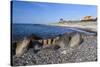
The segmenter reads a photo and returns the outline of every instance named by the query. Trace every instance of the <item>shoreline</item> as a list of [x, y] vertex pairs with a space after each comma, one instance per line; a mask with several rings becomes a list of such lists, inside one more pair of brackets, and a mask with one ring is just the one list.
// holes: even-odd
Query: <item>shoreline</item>
[[[50, 64], [69, 63], [89, 62], [97, 61], [98, 57], [97, 59], [97, 35], [93, 36], [94, 35], [88, 36], [90, 35], [85, 35], [81, 34], [83, 37], [83, 42], [77, 46], [72, 48], [73, 47], [69, 47], [69, 46], [65, 49], [59, 49], [57, 50], [53, 49], [53, 46], [50, 46], [46, 48], [41, 49], [37, 54], [34, 53], [32, 48], [31, 48], [25, 53], [24, 54], [24, 55], [18, 58], [14, 56], [12, 56], [12, 60], [13, 66], [20, 66], [35, 65], [39, 65]], [[84, 24], [82, 29], [82, 24], [79, 24], [79, 27], [76, 26], [73, 24], [70, 25], [66, 24], [67, 25], [63, 24], [61, 25], [54, 25], [54, 26], [69, 27], [75, 28], [77, 27], [77, 29], [83, 30], [88, 32], [97, 33], [97, 32], [96, 28], [98, 27], [93, 27], [97, 25], [91, 26], [91, 25], [90, 23], [90, 27], [87, 28]], [[65, 50], [66, 52], [66, 53], [64, 52]], [[52, 24], [51, 26], [53, 26]]]
[[62, 23], [50, 24], [51, 26], [55, 26], [68, 27], [77, 28], [84, 29], [87, 30], [85, 29], [92, 31], [97, 32], [97, 22], [79, 22], [81, 23], [77, 22], [76, 23], [72, 22], [74, 23], [69, 23], [65, 22], [67, 23]]

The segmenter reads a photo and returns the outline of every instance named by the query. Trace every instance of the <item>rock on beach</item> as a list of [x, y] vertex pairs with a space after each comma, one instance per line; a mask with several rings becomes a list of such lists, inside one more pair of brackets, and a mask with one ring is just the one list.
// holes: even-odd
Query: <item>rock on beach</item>
[[[18, 58], [14, 56], [13, 57], [13, 61], [12, 61], [14, 66], [21, 66], [32, 65], [36, 65], [51, 64], [66, 63], [71, 63], [80, 62], [84, 62], [97, 61], [97, 37], [95, 36], [84, 36], [84, 42], [82, 43], [78, 46], [74, 48], [68, 47], [66, 49], [60, 50], [61, 49], [55, 50], [53, 49], [51, 45], [49, 48], [45, 48], [40, 51], [37, 53], [36, 54], [34, 53], [32, 48], [27, 51], [22, 57]], [[65, 51], [67, 51], [63, 53], [65, 54], [60, 53], [64, 51]]]

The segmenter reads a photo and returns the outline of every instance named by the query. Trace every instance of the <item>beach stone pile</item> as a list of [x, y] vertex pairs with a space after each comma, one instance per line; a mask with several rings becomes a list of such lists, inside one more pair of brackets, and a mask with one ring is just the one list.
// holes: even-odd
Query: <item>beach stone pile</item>
[[66, 63], [71, 63], [80, 62], [84, 62], [97, 61], [97, 36], [84, 36], [84, 40], [83, 41], [79, 46], [75, 47], [70, 47], [68, 46], [67, 48], [63, 49], [58, 49], [56, 50], [52, 47], [54, 46], [52, 46], [45, 48], [41, 49], [38, 53], [34, 53], [33, 49], [31, 48], [22, 56], [18, 58], [14, 56], [13, 57], [13, 62], [12, 60], [13, 66], [19, 66], [34, 65], [38, 65], [51, 64]]

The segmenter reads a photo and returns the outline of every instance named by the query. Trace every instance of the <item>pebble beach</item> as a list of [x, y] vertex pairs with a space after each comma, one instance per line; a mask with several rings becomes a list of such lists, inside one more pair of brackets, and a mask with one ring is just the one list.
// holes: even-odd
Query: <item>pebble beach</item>
[[41, 65], [48, 64], [52, 64], [67, 63], [65, 64], [70, 63], [85, 62], [92, 62], [97, 61], [97, 36], [84, 36], [84, 39], [82, 43], [76, 47], [72, 48], [70, 47], [66, 47], [66, 49], [59, 49], [57, 50], [53, 49], [53, 46], [50, 46], [46, 48], [41, 49], [38, 53], [34, 53], [32, 48], [30, 49], [25, 53], [24, 54], [24, 55], [18, 58], [14, 56], [13, 57], [12, 62], [13, 66], [20, 66], [35, 65]]

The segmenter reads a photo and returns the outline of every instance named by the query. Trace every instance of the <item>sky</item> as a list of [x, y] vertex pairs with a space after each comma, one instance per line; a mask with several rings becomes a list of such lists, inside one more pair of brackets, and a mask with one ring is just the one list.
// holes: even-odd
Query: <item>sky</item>
[[58, 22], [60, 19], [61, 18], [63, 18], [65, 20], [78, 20], [83, 19], [84, 16], [90, 16], [97, 17], [97, 6], [95, 5], [87, 5], [71, 4], [52, 3], [40, 2], [36, 2], [20, 1], [13, 1], [12, 5], [11, 9], [12, 7], [12, 17], [13, 23], [18, 23], [33, 24], [45, 24]]

